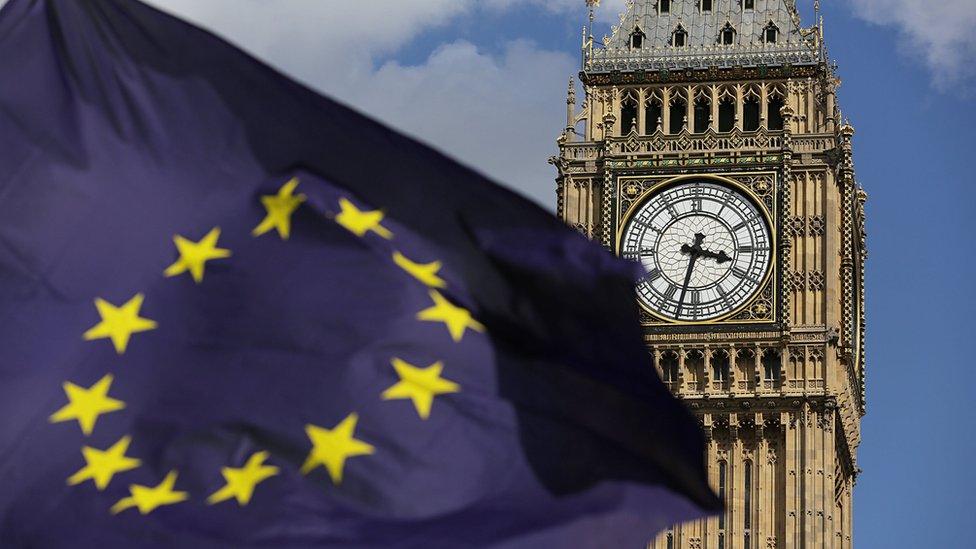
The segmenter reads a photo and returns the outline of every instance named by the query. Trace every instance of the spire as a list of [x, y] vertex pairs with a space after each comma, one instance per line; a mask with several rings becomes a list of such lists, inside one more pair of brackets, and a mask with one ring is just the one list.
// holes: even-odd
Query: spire
[[[588, 52], [584, 70], [595, 72], [697, 68], [794, 64], [814, 64], [820, 61], [819, 48], [808, 30], [801, 28], [795, 0], [631, 0], [604, 48]], [[722, 32], [727, 24], [731, 25], [736, 39], [730, 44], [723, 40]], [[588, 5], [596, 0], [587, 0]]]

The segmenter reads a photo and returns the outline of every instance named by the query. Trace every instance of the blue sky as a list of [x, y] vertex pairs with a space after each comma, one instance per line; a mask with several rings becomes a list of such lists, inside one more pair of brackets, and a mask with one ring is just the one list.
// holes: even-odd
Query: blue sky
[[[855, 153], [858, 179], [868, 192], [868, 405], [859, 457], [863, 471], [855, 491], [856, 539], [858, 548], [961, 547], [969, 539], [976, 475], [968, 461], [976, 449], [974, 398], [967, 372], [972, 366], [974, 292], [976, 179], [973, 173], [972, 131], [976, 126], [976, 72], [976, 2], [965, 0], [920, 3], [909, 0], [828, 0], [824, 2], [830, 54], [840, 65], [842, 108], [856, 128]], [[554, 172], [545, 159], [555, 152], [554, 139], [565, 123], [565, 92], [569, 77], [577, 72], [580, 27], [585, 17], [582, 0], [360, 0], [349, 2], [302, 0], [152, 0], [159, 5], [212, 28], [299, 79], [440, 148], [551, 208], [554, 203]], [[603, 33], [623, 0], [605, 0], [598, 35]], [[812, 0], [800, 0], [809, 25]]]

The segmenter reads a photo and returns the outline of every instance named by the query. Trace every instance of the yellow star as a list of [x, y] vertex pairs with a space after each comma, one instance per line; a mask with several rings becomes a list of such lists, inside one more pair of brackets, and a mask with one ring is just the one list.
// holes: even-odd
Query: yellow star
[[87, 465], [67, 479], [67, 484], [73, 486], [79, 484], [84, 481], [90, 479], [94, 482], [98, 490], [104, 490], [109, 484], [115, 474], [137, 468], [141, 465], [141, 461], [124, 455], [131, 442], [131, 436], [124, 436], [107, 450], [103, 451], [88, 446], [82, 447], [82, 453]]
[[215, 227], [198, 242], [191, 241], [179, 235], [174, 236], [173, 240], [180, 255], [179, 259], [164, 271], [165, 277], [172, 277], [189, 271], [196, 284], [202, 282], [204, 276], [205, 262], [214, 259], [228, 258], [231, 254], [229, 250], [215, 247], [220, 234], [220, 227]]
[[453, 340], [458, 343], [462, 338], [467, 328], [480, 332], [484, 332], [484, 326], [473, 318], [470, 312], [463, 308], [455, 306], [435, 290], [430, 290], [430, 296], [434, 302], [434, 306], [417, 313], [417, 319], [423, 321], [444, 322]]
[[263, 451], [252, 455], [243, 468], [237, 468], [223, 467], [221, 473], [226, 481], [226, 485], [208, 497], [207, 502], [211, 505], [225, 501], [233, 497], [242, 506], [248, 504], [257, 484], [279, 473], [279, 467], [264, 465], [264, 461], [269, 457], [269, 452]]
[[138, 293], [121, 307], [117, 307], [100, 298], [96, 298], [95, 305], [101, 318], [99, 323], [84, 333], [83, 338], [87, 340], [110, 338], [118, 354], [124, 354], [132, 334], [152, 330], [157, 327], [157, 323], [151, 320], [139, 316], [139, 312], [144, 300], [144, 294]]
[[49, 422], [54, 423], [68, 421], [74, 419], [78, 421], [82, 431], [86, 436], [91, 434], [99, 415], [123, 409], [125, 406], [125, 402], [106, 396], [113, 380], [113, 376], [109, 374], [103, 377], [88, 389], [83, 388], [67, 381], [63, 383], [63, 388], [69, 400], [68, 404], [64, 406], [49, 417]]
[[394, 252], [393, 257], [395, 263], [402, 269], [427, 286], [434, 288], [442, 288], [446, 287], [446, 282], [437, 275], [442, 266], [440, 260], [425, 264], [416, 263], [405, 257], [399, 252]]
[[443, 367], [442, 362], [437, 362], [425, 368], [418, 368], [398, 358], [392, 358], [392, 365], [402, 380], [384, 391], [381, 396], [382, 400], [403, 399], [411, 399], [420, 417], [424, 420], [428, 420], [435, 395], [460, 392], [460, 388], [458, 384], [440, 377]]
[[324, 466], [327, 470], [334, 483], [338, 485], [342, 482], [344, 465], [347, 458], [356, 456], [373, 454], [375, 449], [372, 445], [352, 437], [359, 417], [356, 413], [352, 413], [331, 430], [309, 424], [304, 427], [313, 447], [301, 469], [302, 474], [307, 474], [320, 465]]
[[336, 222], [357, 236], [362, 237], [368, 232], [372, 231], [385, 239], [391, 239], [393, 235], [389, 230], [380, 224], [384, 216], [383, 212], [378, 210], [372, 211], [364, 211], [360, 210], [353, 204], [345, 198], [340, 198], [339, 202], [341, 211], [335, 218]]
[[304, 194], [292, 195], [299, 182], [298, 178], [292, 178], [281, 187], [276, 195], [270, 195], [262, 196], [261, 201], [267, 212], [266, 216], [257, 227], [253, 228], [252, 235], [256, 237], [264, 234], [275, 228], [282, 239], [287, 240], [290, 234], [291, 220], [291, 215], [306, 198]]
[[120, 500], [112, 506], [111, 513], [115, 514], [136, 506], [141, 514], [146, 515], [161, 506], [179, 503], [188, 499], [188, 492], [173, 491], [177, 477], [177, 471], [170, 471], [161, 483], [155, 487], [148, 487], [134, 484], [129, 486], [131, 495]]

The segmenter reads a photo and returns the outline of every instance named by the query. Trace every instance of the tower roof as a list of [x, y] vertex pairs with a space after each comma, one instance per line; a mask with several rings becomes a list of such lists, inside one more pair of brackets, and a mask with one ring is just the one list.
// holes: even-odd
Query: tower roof
[[[585, 70], [593, 72], [676, 69], [767, 65], [814, 64], [822, 59], [816, 29], [802, 29], [794, 0], [635, 0], [631, 0], [618, 25], [613, 27], [611, 36], [604, 41], [604, 48], [588, 48]], [[724, 29], [732, 29], [731, 44], [723, 43]], [[675, 33], [683, 33], [684, 44], [675, 43]], [[770, 28], [775, 29], [775, 40], [770, 40], [765, 31]]]

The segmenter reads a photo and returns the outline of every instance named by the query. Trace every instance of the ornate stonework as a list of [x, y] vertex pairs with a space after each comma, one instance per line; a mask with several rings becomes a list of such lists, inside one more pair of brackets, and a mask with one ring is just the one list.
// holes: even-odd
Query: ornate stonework
[[[851, 126], [841, 121], [835, 93], [840, 83], [824, 54], [820, 28], [802, 28], [792, 0], [671, 0], [662, 14], [662, 0], [634, 0], [602, 47], [584, 33], [583, 100], [578, 109], [574, 86], [570, 90], [566, 129], [558, 140], [559, 154], [550, 160], [557, 169], [558, 213], [567, 223], [617, 253], [623, 221], [649, 197], [676, 179], [693, 175], [714, 178], [747, 192], [772, 222], [774, 260], [767, 278], [738, 313], [709, 322], [671, 323], [647, 312], [642, 318], [654, 366], [672, 392], [697, 415], [706, 435], [710, 479], [728, 504], [725, 516], [674, 526], [651, 544], [654, 549], [852, 547], [851, 501], [864, 404], [864, 262], [867, 256], [864, 223], [865, 195], [854, 176]], [[733, 24], [740, 40], [732, 44], [720, 44], [726, 21]], [[685, 46], [673, 46], [672, 32], [680, 25], [688, 34]], [[773, 46], [764, 31], [772, 21], [782, 41]], [[701, 11], [705, 5], [714, 6], [718, 20]], [[635, 47], [634, 33], [643, 33]]]

